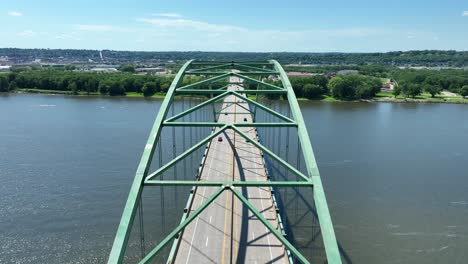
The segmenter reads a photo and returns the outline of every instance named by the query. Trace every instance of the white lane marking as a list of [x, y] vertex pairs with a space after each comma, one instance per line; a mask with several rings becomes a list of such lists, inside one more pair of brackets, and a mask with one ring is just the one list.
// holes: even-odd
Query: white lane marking
[[252, 239], [255, 240], [255, 234], [256, 233], [252, 232]]
[[212, 216], [210, 216], [209, 221], [210, 224], [212, 221]]
[[[262, 209], [261, 215], [265, 217], [263, 214], [263, 213], [265, 209], [263, 201], [263, 198], [261, 194], [260, 189], [259, 187], [255, 188], [257, 189], [260, 197], [259, 196], [260, 200]], [[273, 255], [271, 247], [270, 236], [271, 235], [267, 235], [268, 246], [270, 255], [270, 259], [273, 259]], [[268, 228], [265, 226], [264, 225], [265, 230], [267, 233], [270, 232]], [[256, 162], [253, 164], [255, 164], [254, 166], [257, 171], [258, 167], [258, 166]], [[258, 175], [257, 177], [259, 177]]]
[[[195, 225], [190, 244], [189, 252], [188, 253], [186, 263], [187, 264], [189, 263], [190, 256], [193, 245], [193, 243], [200, 216], [201, 215], [199, 215], [196, 220]], [[199, 206], [201, 206], [205, 198], [206, 187], [203, 187], [204, 189], [203, 193]], [[210, 165], [207, 177], [208, 178], [212, 170], [211, 171], [211, 166], [213, 159], [213, 157], [216, 155], [211, 155]], [[214, 144], [217, 144], [217, 141], [214, 141]]]
[[207, 235], [205, 244], [206, 248], [208, 246], [208, 242], [209, 238]]

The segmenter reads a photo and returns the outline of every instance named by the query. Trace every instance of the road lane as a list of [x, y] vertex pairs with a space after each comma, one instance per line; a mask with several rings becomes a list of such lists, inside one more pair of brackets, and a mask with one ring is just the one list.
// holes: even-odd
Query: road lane
[[[288, 263], [284, 247], [272, 233], [230, 192], [226, 191], [201, 213], [183, 232], [174, 262], [179, 263]], [[233, 180], [252, 181], [267, 181], [260, 150], [239, 135], [235, 134], [231, 129], [221, 135], [224, 141], [220, 142], [216, 138], [212, 140], [204, 168], [200, 177], [200, 181], [229, 181]], [[279, 226], [269, 187], [237, 187], [242, 193], [275, 227]], [[236, 112], [237, 114], [220, 115], [218, 122], [228, 123], [243, 122], [252, 122], [252, 116], [245, 108], [249, 108], [248, 104], [235, 96], [231, 95], [224, 99], [223, 107], [225, 112]], [[210, 195], [216, 191], [217, 187], [198, 187], [194, 194], [194, 199], [190, 212], [196, 210]], [[243, 127], [241, 130], [252, 138], [256, 137], [255, 128]], [[236, 85], [229, 85], [228, 90], [242, 90], [243, 87]], [[240, 82], [239, 78], [230, 76], [230, 82]], [[237, 101], [239, 105], [228, 103]]]

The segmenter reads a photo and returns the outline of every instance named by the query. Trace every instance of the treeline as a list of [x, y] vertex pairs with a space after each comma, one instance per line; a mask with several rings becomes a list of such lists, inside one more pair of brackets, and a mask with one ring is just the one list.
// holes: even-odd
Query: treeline
[[[136, 93], [140, 93], [145, 96], [151, 96], [157, 93], [163, 94], [167, 92], [174, 77], [167, 76], [143, 75], [136, 75], [125, 73], [88, 73], [47, 69], [49, 70], [31, 70], [4, 74], [0, 74], [0, 92], [4, 92], [13, 91], [18, 88], [29, 89], [37, 89], [57, 91], [67, 91], [73, 94], [78, 94], [82, 93], [89, 94], [94, 94], [99, 93], [103, 95], [121, 96], [131, 92]], [[201, 81], [205, 78], [197, 76], [189, 76], [184, 78], [182, 85], [186, 85]], [[227, 84], [221, 81], [212, 84], [212, 88], [217, 89]]]
[[334, 73], [343, 70], [356, 70], [363, 75], [367, 75], [382, 78], [390, 78], [391, 72], [399, 68], [391, 66], [385, 65], [337, 65], [333, 66], [327, 65], [329, 66], [285, 66], [284, 69], [289, 72], [299, 72], [318, 73], [322, 74], [329, 73]]
[[182, 62], [190, 59], [203, 60], [244, 61], [275, 59], [284, 64], [293, 63], [313, 64], [322, 65], [365, 65], [370, 64], [393, 65], [438, 66], [448, 66], [461, 67], [468, 66], [468, 51], [442, 51], [438, 50], [400, 51], [381, 53], [320, 53], [298, 52], [274, 52], [270, 53], [256, 52], [200, 52], [196, 51], [186, 52], [155, 52], [102, 50], [103, 59], [102, 61], [98, 50], [42, 49], [28, 49], [2, 48], [0, 51], [0, 56], [7, 56], [14, 62], [30, 62], [35, 59], [41, 59], [44, 61], [56, 61], [64, 59], [68, 61], [78, 61], [82, 63], [88, 63], [89, 59], [97, 62], [114, 63], [149, 63], [173, 61]]
[[[38, 89], [64, 91], [68, 91], [74, 94], [81, 92], [90, 93], [97, 93], [113, 95], [124, 95], [128, 92], [144, 93], [147, 97], [158, 92], [166, 92], [173, 78], [160, 76], [146, 75], [119, 74], [111, 73], [85, 73], [56, 70], [34, 70], [30, 71], [16, 72], [0, 75], [0, 91], [10, 91], [19, 88]], [[188, 79], [187, 82], [196, 80]]]
[[460, 94], [466, 96], [464, 86], [468, 85], [468, 70], [450, 69], [435, 70], [423, 69], [401, 69], [397, 67], [381, 65], [355, 65], [353, 66], [328, 66], [306, 67], [285, 67], [289, 71], [293, 71], [317, 73], [333, 73], [342, 70], [356, 70], [363, 75], [381, 78], [388, 78], [394, 81], [399, 85], [395, 91], [398, 96], [401, 93], [413, 97], [419, 95], [424, 92], [430, 93], [433, 97], [438, 94], [443, 90], [447, 90], [451, 92]]
[[403, 93], [413, 97], [418, 95], [424, 91], [430, 93], [433, 97], [444, 89], [454, 93], [464, 94], [463, 87], [468, 85], [468, 71], [464, 70], [442, 70], [438, 71], [428, 70], [422, 70], [406, 69], [402, 70], [398, 69], [391, 72], [392, 77], [397, 81]]
[[[380, 79], [374, 77], [356, 74], [350, 75], [342, 75], [329, 79], [322, 75], [302, 77], [297, 77], [293, 76], [289, 77], [292, 86], [297, 98], [320, 99], [326, 96], [331, 96], [335, 98], [344, 100], [367, 99], [373, 98], [380, 90], [382, 83]], [[277, 80], [273, 81], [268, 81], [268, 82], [281, 87], [281, 82]], [[278, 99], [280, 96], [270, 95], [269, 99]]]

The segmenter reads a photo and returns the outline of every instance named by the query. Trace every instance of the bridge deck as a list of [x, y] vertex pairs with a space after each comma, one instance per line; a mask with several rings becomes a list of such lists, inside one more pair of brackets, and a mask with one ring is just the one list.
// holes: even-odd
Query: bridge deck
[[[219, 197], [184, 230], [174, 261], [176, 263], [288, 263], [287, 255], [284, 247], [276, 237], [230, 192], [225, 192]], [[229, 130], [222, 135], [223, 141], [218, 143], [217, 137], [212, 141], [200, 179], [202, 181], [228, 181], [232, 180], [253, 181], [267, 181], [260, 150], [240, 136], [234, 134], [233, 130]], [[269, 187], [245, 187], [240, 190], [271, 224], [279, 229], [279, 226]], [[236, 114], [220, 115], [218, 122], [243, 122], [246, 117], [248, 122], [252, 122], [252, 116], [247, 110], [238, 105], [227, 103], [230, 102], [239, 101], [243, 107], [248, 108], [248, 104], [232, 95], [225, 98], [223, 105], [224, 111], [238, 113]], [[197, 187], [190, 212], [195, 210], [217, 189], [212, 187]], [[250, 137], [255, 138], [255, 128], [241, 128]], [[242, 90], [242, 86], [230, 85], [229, 90]], [[239, 78], [230, 76], [230, 82], [240, 82]]]

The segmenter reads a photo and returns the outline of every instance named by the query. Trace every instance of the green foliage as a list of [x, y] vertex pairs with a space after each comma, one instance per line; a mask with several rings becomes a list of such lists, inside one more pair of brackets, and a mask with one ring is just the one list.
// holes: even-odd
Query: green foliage
[[154, 95], [157, 91], [157, 86], [156, 82], [149, 82], [145, 83], [142, 89], [143, 94], [146, 98], [147, 97]]
[[100, 82], [98, 88], [99, 92], [102, 94], [106, 94], [110, 91], [112, 84], [113, 83], [109, 80], [105, 80], [107, 81]]
[[404, 69], [396, 69], [390, 73], [393, 78], [399, 83], [410, 83], [415, 84], [426, 87], [427, 86], [438, 86], [440, 90], [445, 89], [455, 93], [459, 92], [459, 89], [464, 85], [468, 85], [468, 72], [465, 70], [459, 70], [453, 69], [436, 71], [438, 70], [426, 70]]
[[380, 80], [376, 78], [366, 78], [362, 80], [361, 80], [359, 84], [357, 86], [356, 94], [358, 98], [368, 99], [372, 98], [380, 91], [382, 84]]
[[424, 90], [428, 93], [432, 95], [431, 96], [433, 99], [437, 93], [438, 95], [442, 90], [442, 88], [438, 85], [428, 84], [424, 86]]
[[72, 95], [73, 94], [77, 95], [78, 93], [78, 88], [76, 83], [74, 82], [70, 82], [68, 85], [68, 90], [72, 91]]
[[[310, 84], [320, 87], [320, 94], [317, 98], [328, 93], [328, 88], [327, 86], [328, 82], [328, 78], [322, 75], [315, 75], [317, 76], [305, 77], [299, 77], [293, 76], [289, 77], [292, 86], [295, 93], [297, 97], [307, 97], [305, 94], [305, 85]], [[282, 85], [277, 85], [280, 86]]]
[[464, 85], [460, 90], [460, 94], [463, 96], [468, 96], [468, 85]]
[[66, 65], [65, 68], [65, 70], [69, 70], [69, 71], [77, 69], [76, 68], [76, 66], [74, 65]]
[[111, 85], [109, 91], [109, 95], [114, 96], [121, 96], [125, 95], [125, 89], [122, 83], [121, 82], [113, 81], [115, 82], [111, 82]]
[[[148, 75], [137, 75], [117, 73], [94, 73], [67, 71], [51, 69], [45, 70], [31, 70], [18, 73], [8, 73], [7, 78], [15, 81], [18, 88], [26, 89], [35, 87], [43, 90], [72, 91], [76, 84], [76, 91], [86, 91], [88, 94], [98, 92], [102, 94], [106, 94], [110, 92], [114, 95], [122, 95], [128, 92], [140, 92], [145, 82], [165, 83], [168, 87], [173, 78], [169, 77]], [[111, 86], [115, 83], [122, 84], [124, 90], [119, 86]], [[71, 82], [75, 84], [70, 86]], [[157, 91], [161, 90], [157, 87]]]
[[321, 87], [316, 84], [313, 84], [309, 83], [305, 85], [304, 86], [304, 97], [310, 99], [314, 99], [321, 98], [323, 94], [323, 92], [322, 87]]
[[395, 85], [392, 93], [393, 94], [395, 98], [401, 94], [401, 87], [399, 85]]
[[135, 66], [132, 64], [124, 64], [119, 67], [119, 70], [123, 72], [134, 73], [135, 71]]
[[0, 75], [0, 92], [5, 92], [9, 91], [9, 83], [7, 77], [3, 75]]
[[380, 80], [375, 78], [361, 75], [343, 75], [332, 78], [329, 82], [328, 87], [335, 98], [346, 99], [371, 98], [375, 96], [380, 90], [381, 84]]
[[402, 93], [408, 97], [410, 97], [414, 98], [422, 93], [423, 90], [421, 85], [416, 83], [401, 83], [401, 89]]

